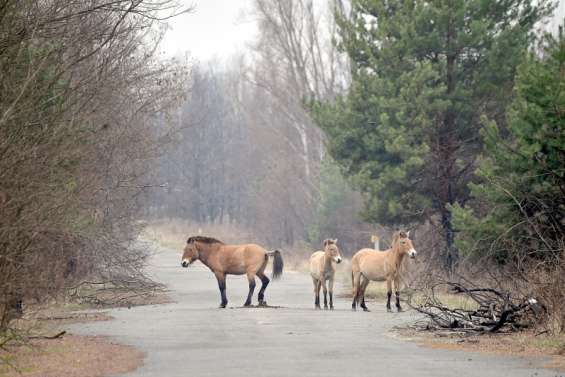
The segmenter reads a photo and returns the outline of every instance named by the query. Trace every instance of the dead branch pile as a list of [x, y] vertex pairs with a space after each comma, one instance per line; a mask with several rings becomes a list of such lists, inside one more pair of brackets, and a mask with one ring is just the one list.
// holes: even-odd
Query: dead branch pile
[[[447, 329], [459, 332], [491, 332], [489, 333], [515, 331], [533, 326], [540, 318], [545, 309], [535, 298], [514, 295], [507, 291], [491, 288], [477, 287], [467, 281], [465, 284], [447, 281], [442, 281], [435, 284], [421, 302], [416, 304], [412, 302], [410, 306], [427, 317], [429, 320], [424, 327], [429, 330]], [[457, 305], [447, 304], [435, 292], [447, 290], [452, 294], [462, 298]]]

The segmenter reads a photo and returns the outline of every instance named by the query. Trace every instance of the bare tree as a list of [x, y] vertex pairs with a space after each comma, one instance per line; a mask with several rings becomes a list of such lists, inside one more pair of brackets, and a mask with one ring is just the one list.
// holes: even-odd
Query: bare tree
[[4, 0], [0, 2], [0, 74], [3, 78], [0, 88], [0, 281], [0, 332], [7, 327], [14, 307], [20, 309], [22, 300], [27, 303], [40, 302], [86, 282], [130, 286], [137, 282], [148, 282], [140, 271], [145, 254], [127, 247], [136, 236], [135, 219], [140, 208], [138, 200], [145, 187], [148, 162], [154, 156], [156, 136], [152, 129], [156, 115], [167, 111], [179, 99], [187, 72], [180, 64], [159, 62], [155, 57], [156, 48], [162, 36], [161, 20], [184, 11], [173, 0], [101, 0], [85, 1], [49, 0], [44, 2]]
[[[183, 130], [174, 153], [161, 160], [161, 181], [169, 184], [168, 189], [156, 194], [158, 203], [150, 215], [155, 217], [172, 216], [188, 219], [200, 223], [232, 223], [251, 230], [265, 243], [288, 246], [305, 241], [317, 244], [331, 235], [323, 232], [333, 232], [354, 250], [357, 231], [367, 227], [356, 218], [362, 202], [357, 193], [343, 185], [334, 189], [340, 194], [322, 198], [320, 171], [322, 162], [326, 158], [323, 134], [315, 127], [307, 109], [309, 101], [324, 98], [333, 98], [344, 90], [347, 83], [346, 62], [331, 42], [335, 26], [332, 10], [321, 2], [315, 6], [314, 2], [305, 0], [286, 1], [263, 0], [254, 2], [253, 16], [259, 21], [260, 35], [251, 48], [250, 58], [243, 55], [236, 56], [222, 65], [218, 62], [196, 69], [187, 101], [182, 107]], [[341, 175], [336, 167], [330, 174]], [[330, 200], [341, 202], [329, 204]]]

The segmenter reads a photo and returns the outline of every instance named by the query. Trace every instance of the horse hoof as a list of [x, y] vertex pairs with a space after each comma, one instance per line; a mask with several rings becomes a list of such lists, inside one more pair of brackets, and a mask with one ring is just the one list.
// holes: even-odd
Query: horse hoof
[[266, 307], [267, 306], [267, 302], [265, 301], [263, 301], [259, 303], [258, 306], [262, 307]]
[[226, 308], [226, 305], [228, 304], [220, 304], [219, 307], [221, 309]]
[[330, 306], [330, 310], [334, 310], [334, 307], [332, 306]]
[[369, 312], [371, 311], [367, 308], [363, 308], [363, 311], [365, 312]]
[[245, 302], [243, 306], [245, 307], [249, 307], [253, 305], [252, 304], [247, 302], [246, 303]]
[[328, 307], [326, 306], [324, 306], [324, 310], [328, 310]]
[[391, 308], [387, 308], [387, 312], [390, 312], [388, 313], [392, 312]]
[[397, 310], [399, 312], [403, 312], [403, 309], [400, 307], [398, 307]]

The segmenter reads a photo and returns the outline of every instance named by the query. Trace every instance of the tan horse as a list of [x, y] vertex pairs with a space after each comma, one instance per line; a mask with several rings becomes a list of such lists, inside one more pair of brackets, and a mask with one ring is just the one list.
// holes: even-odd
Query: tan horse
[[239, 275], [246, 274], [249, 282], [249, 294], [243, 306], [250, 306], [255, 286], [255, 276], [259, 277], [262, 283], [258, 296], [259, 306], [267, 305], [264, 299], [264, 292], [270, 280], [264, 273], [270, 255], [274, 258], [272, 279], [277, 279], [282, 275], [283, 267], [283, 260], [280, 251], [276, 250], [269, 252], [257, 244], [227, 245], [220, 241], [209, 237], [195, 236], [189, 238], [185, 247], [181, 263], [182, 267], [187, 267], [198, 259], [216, 275], [221, 296], [220, 308], [225, 308], [228, 302], [226, 296], [226, 274]]
[[391, 310], [390, 302], [392, 293], [392, 284], [394, 284], [396, 299], [396, 307], [398, 311], [402, 310], [400, 303], [400, 268], [405, 256], [415, 258], [417, 253], [409, 237], [409, 232], [399, 231], [394, 234], [391, 248], [384, 251], [376, 251], [372, 249], [362, 249], [354, 255], [351, 262], [352, 266], [352, 274], [353, 296], [352, 309], [356, 311], [356, 306], [359, 302], [364, 311], [369, 311], [365, 304], [364, 295], [367, 287], [370, 281], [386, 281], [387, 285], [387, 311]]
[[336, 244], [337, 240], [326, 239], [323, 243], [324, 251], [315, 251], [310, 258], [310, 273], [314, 284], [315, 304], [315, 308], [320, 309], [320, 287], [323, 287], [324, 299], [324, 309], [328, 309], [327, 295], [328, 289], [326, 286], [326, 281], [328, 281], [329, 289], [330, 305], [330, 309], [333, 310], [333, 289], [336, 264], [341, 262], [342, 260], [339, 249]]

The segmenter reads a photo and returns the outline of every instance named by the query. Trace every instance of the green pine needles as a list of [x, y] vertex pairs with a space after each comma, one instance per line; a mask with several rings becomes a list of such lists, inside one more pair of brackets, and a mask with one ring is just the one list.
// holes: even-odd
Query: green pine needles
[[515, 98], [508, 112], [508, 120], [505, 127], [493, 121], [486, 122], [481, 134], [486, 146], [477, 171], [480, 182], [470, 185], [474, 211], [469, 208], [453, 207], [455, 224], [458, 230], [457, 245], [463, 252], [481, 255], [492, 254], [502, 262], [510, 258], [527, 256], [539, 259], [550, 260], [562, 257], [565, 243], [565, 36], [562, 29], [557, 37], [546, 35], [538, 51], [529, 55], [527, 59], [518, 69]]
[[445, 243], [444, 261], [449, 268], [458, 260], [451, 208], [457, 204], [464, 205], [469, 197], [468, 184], [473, 176], [476, 159], [482, 148], [479, 132], [483, 115], [504, 126], [506, 108], [511, 102], [516, 68], [524, 59], [526, 50], [533, 40], [533, 26], [551, 11], [549, 1], [511, 0], [500, 1], [488, 0], [353, 0], [351, 14], [339, 19], [339, 45], [350, 57], [352, 82], [347, 95], [333, 103], [317, 103], [312, 106], [316, 122], [328, 135], [330, 153], [366, 197], [365, 218], [372, 222], [391, 225], [407, 224], [430, 219], [438, 224], [444, 235]]

